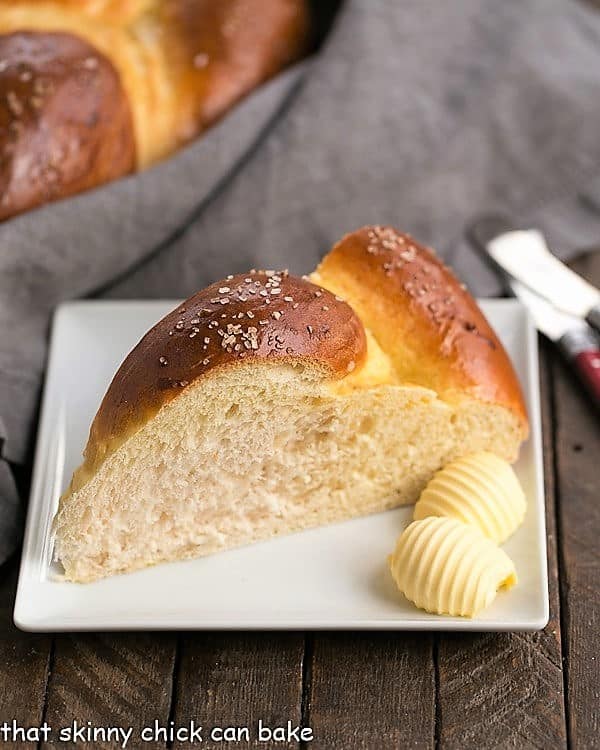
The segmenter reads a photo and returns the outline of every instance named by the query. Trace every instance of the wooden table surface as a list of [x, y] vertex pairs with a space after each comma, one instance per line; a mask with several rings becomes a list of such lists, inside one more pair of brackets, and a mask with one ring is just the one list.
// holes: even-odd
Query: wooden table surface
[[[255, 726], [260, 718], [271, 727], [291, 723], [311, 727], [315, 738], [309, 743], [224, 743], [204, 741], [201, 747], [305, 747], [319, 749], [455, 748], [459, 749], [526, 748], [600, 748], [599, 692], [600, 638], [598, 537], [599, 533], [600, 421], [551, 347], [541, 340], [541, 388], [543, 412], [550, 591], [550, 622], [542, 632], [530, 634], [334, 633], [200, 633], [31, 635], [18, 632], [11, 623], [18, 564], [14, 562], [0, 571], [0, 722], [15, 719], [22, 726], [38, 725], [45, 720], [56, 729], [76, 720], [100, 726], [145, 726], [157, 719], [163, 724], [187, 725], [191, 718], [205, 726]], [[600, 284], [600, 252], [578, 260], [575, 268]], [[190, 747], [187, 743], [143, 743], [131, 739], [127, 748]], [[119, 747], [116, 743], [86, 747]], [[11, 743], [10, 747], [34, 746]]]

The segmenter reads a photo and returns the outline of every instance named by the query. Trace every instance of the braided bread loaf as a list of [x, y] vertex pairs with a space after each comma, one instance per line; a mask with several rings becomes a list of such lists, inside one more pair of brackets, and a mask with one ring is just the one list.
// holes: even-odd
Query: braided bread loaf
[[48, 201], [65, 197], [147, 166], [163, 158], [202, 132], [245, 94], [303, 54], [307, 41], [308, 13], [303, 0], [0, 0], [0, 220]]

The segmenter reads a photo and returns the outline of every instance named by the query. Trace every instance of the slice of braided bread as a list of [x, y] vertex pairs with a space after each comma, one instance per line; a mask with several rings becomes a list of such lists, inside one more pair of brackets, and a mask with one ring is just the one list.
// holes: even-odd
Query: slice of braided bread
[[310, 527], [412, 503], [438, 469], [455, 458], [486, 449], [513, 461], [527, 432], [527, 420], [518, 381], [504, 349], [470, 295], [431, 252], [391, 228], [367, 227], [345, 237], [322, 262], [310, 281], [275, 272], [251, 272], [218, 282], [193, 296], [152, 328], [124, 361], [111, 384], [91, 428], [84, 461], [62, 499], [56, 521], [56, 550], [70, 580], [86, 581], [164, 561], [195, 557]]

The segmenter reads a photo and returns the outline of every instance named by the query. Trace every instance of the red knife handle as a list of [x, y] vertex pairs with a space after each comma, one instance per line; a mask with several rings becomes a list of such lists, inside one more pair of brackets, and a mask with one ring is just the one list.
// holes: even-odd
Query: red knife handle
[[568, 331], [558, 342], [559, 347], [567, 360], [571, 365], [598, 409], [600, 409], [600, 346], [596, 337], [591, 330]]
[[590, 395], [595, 401], [597, 406], [600, 407], [600, 349], [593, 349], [580, 352], [574, 357], [573, 364], [579, 377], [587, 389]]

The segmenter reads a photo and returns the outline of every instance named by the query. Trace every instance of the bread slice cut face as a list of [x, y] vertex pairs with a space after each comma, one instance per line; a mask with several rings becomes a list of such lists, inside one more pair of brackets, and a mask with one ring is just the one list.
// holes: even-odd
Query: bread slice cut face
[[55, 522], [57, 555], [69, 580], [85, 582], [163, 562], [197, 557], [262, 540], [415, 502], [424, 486], [444, 463], [476, 451], [489, 450], [512, 462], [528, 429], [519, 385], [507, 355], [472, 298], [433, 253], [389, 227], [368, 227], [346, 236], [323, 261], [310, 280], [273, 272], [252, 272], [222, 280], [193, 296], [152, 328], [128, 356], [110, 386], [92, 426], [84, 461], [61, 500]]

